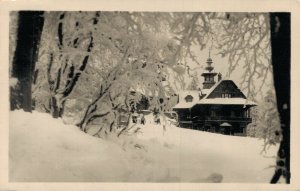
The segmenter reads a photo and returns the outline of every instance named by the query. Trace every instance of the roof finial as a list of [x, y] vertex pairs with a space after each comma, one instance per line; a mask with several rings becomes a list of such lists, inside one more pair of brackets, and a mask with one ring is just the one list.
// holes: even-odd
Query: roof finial
[[211, 48], [209, 48], [209, 58], [211, 58], [210, 54]]

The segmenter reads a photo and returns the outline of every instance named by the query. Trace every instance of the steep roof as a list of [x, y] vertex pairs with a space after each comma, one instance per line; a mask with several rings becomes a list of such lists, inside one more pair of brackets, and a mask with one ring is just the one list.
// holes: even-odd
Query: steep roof
[[[256, 103], [247, 99], [243, 92], [239, 90], [243, 97], [223, 98], [219, 97], [215, 98], [209, 98], [209, 97], [221, 83], [228, 81], [230, 81], [230, 83], [232, 83], [238, 88], [235, 83], [231, 80], [227, 79], [223, 79], [218, 82], [212, 87], [209, 89], [204, 89], [200, 91], [189, 91], [181, 92], [180, 95], [185, 95], [184, 97], [180, 98], [179, 99], [179, 103], [172, 108], [178, 109], [179, 108], [185, 109], [183, 108], [191, 108], [197, 104], [202, 105], [206, 104], [215, 105], [242, 105], [246, 106], [246, 105], [250, 106], [254, 106], [257, 104]], [[205, 95], [202, 99], [198, 100], [195, 96], [193, 102], [185, 102], [184, 99], [187, 95], [196, 95], [195, 94], [201, 95]]]
[[[213, 86], [209, 89], [205, 89], [201, 90], [204, 95], [205, 93], [205, 95], [204, 99], [209, 97], [210, 94], [214, 91], [215, 91], [215, 90], [220, 84], [225, 82], [228, 81], [232, 82], [236, 87], [238, 86], [234, 83], [235, 82], [229, 79], [223, 79], [219, 81]], [[245, 97], [246, 97], [244, 93], [239, 89], [239, 90], [244, 96]]]
[[205, 97], [202, 99], [205, 99], [209, 94], [210, 96], [211, 92], [213, 92], [216, 87], [223, 81], [225, 80], [221, 80], [219, 81], [209, 89], [203, 89], [201, 90], [204, 95], [205, 93]]

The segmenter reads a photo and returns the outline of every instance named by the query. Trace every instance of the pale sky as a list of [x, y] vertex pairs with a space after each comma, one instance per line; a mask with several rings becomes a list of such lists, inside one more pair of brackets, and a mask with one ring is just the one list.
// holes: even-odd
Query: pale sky
[[[212, 67], [213, 66], [214, 67], [214, 71], [218, 73], [220, 72], [221, 73], [223, 78], [230, 79], [234, 81], [239, 88], [240, 88], [240, 83], [242, 82], [242, 78], [244, 71], [243, 67], [242, 69], [243, 63], [239, 64], [241, 65], [235, 69], [229, 77], [225, 75], [228, 73], [228, 58], [226, 57], [223, 58], [219, 55], [217, 55], [217, 51], [212, 49], [210, 54], [213, 61]], [[200, 80], [200, 87], [202, 87], [203, 78], [200, 74], [205, 70], [204, 68], [206, 65], [206, 61], [209, 55], [209, 48], [205, 48], [207, 49], [197, 51], [197, 54], [198, 60], [201, 65], [199, 65], [196, 63], [192, 61], [188, 62], [191, 69], [191, 72], [197, 72], [199, 80]], [[267, 83], [262, 90], [264, 94], [265, 93], [270, 85], [272, 85], [273, 86], [271, 77], [272, 77], [271, 73], [270, 73], [267, 78], [266, 83]], [[257, 88], [261, 85], [262, 81], [262, 79], [256, 79], [255, 84], [256, 86], [257, 84]], [[257, 99], [261, 99], [261, 94], [256, 95]], [[244, 90], [242, 91], [246, 94], [248, 93]]]

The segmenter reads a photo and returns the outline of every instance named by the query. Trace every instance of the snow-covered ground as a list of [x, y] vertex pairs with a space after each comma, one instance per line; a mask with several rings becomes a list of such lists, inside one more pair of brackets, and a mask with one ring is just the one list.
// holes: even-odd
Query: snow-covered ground
[[122, 135], [118, 138], [113, 135], [104, 139], [99, 139], [83, 133], [76, 127], [71, 125], [64, 125], [61, 119], [53, 119], [49, 115], [35, 112], [31, 114], [20, 111], [15, 111], [10, 113], [9, 176], [11, 181], [24, 181], [45, 182], [49, 181], [62, 182], [70, 181], [91, 182], [216, 182], [261, 182], [268, 183], [275, 169], [267, 167], [275, 164], [275, 159], [264, 155], [274, 156], [278, 147], [271, 147], [266, 154], [260, 155], [263, 142], [253, 138], [228, 136], [180, 128], [170, 125], [157, 125], [153, 123], [151, 114], [146, 117], [147, 125], [140, 125], [141, 130], [136, 136], [128, 136]]

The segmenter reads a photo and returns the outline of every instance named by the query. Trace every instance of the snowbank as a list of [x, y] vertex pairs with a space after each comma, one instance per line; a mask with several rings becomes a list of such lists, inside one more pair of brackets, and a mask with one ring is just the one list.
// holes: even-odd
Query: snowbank
[[181, 180], [187, 181], [192, 180], [192, 176], [196, 173], [202, 172], [202, 177], [216, 173], [221, 174], [223, 178], [222, 182], [245, 182], [268, 183], [274, 172], [274, 168], [272, 167], [275, 163], [275, 158], [278, 146], [270, 147], [266, 153], [262, 153], [263, 145], [263, 141], [255, 138], [247, 137], [230, 136], [194, 130], [179, 128], [174, 126], [168, 125], [165, 126], [165, 131], [161, 125], [157, 125], [152, 122], [153, 121], [152, 116], [147, 116], [146, 120], [151, 123], [146, 126], [142, 126], [142, 133], [138, 135], [141, 139], [150, 140], [154, 142], [158, 142], [162, 145], [166, 146], [175, 150], [175, 157], [168, 161], [173, 164], [174, 169], [179, 164], [181, 171], [190, 171], [191, 173], [186, 172], [186, 173]]
[[[267, 158], [261, 155], [262, 142], [252, 138], [226, 136], [191, 130], [178, 128], [167, 124], [164, 131], [163, 125], [153, 124], [151, 117], [147, 116], [147, 126], [140, 126], [141, 132], [136, 136], [122, 136], [118, 138], [111, 136], [106, 139], [101, 139], [90, 136], [81, 132], [77, 127], [63, 124], [62, 120], [52, 118], [48, 115], [35, 112], [31, 114], [20, 111], [10, 112], [10, 143], [9, 147], [10, 181], [41, 181], [45, 182], [53, 181], [57, 182], [76, 181], [85, 182], [190, 182], [268, 182], [275, 169], [266, 167], [275, 164], [275, 158]], [[275, 154], [277, 148], [271, 148], [269, 152]]]

